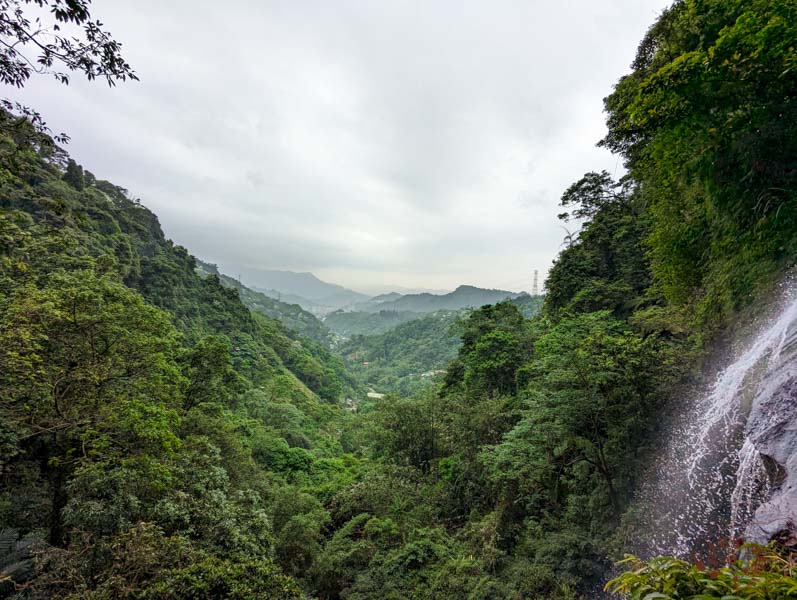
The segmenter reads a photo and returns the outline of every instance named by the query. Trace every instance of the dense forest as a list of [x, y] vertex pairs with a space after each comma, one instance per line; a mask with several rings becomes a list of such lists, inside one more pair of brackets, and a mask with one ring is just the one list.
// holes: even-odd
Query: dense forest
[[217, 266], [197, 260], [196, 272], [202, 276], [215, 275], [219, 280], [222, 286], [236, 290], [242, 303], [253, 312], [257, 312], [268, 316], [280, 321], [286, 328], [312, 340], [327, 348], [333, 344], [333, 335], [329, 328], [313, 314], [308, 312], [298, 305], [277, 300], [244, 285], [238, 280], [220, 272]]
[[366, 385], [380, 393], [396, 393], [408, 396], [424, 387], [453, 360], [457, 353], [460, 341], [455, 329], [462, 317], [459, 311], [439, 311], [401, 324], [381, 333], [369, 335], [356, 335], [338, 347], [338, 351], [345, 360], [351, 372]]
[[[375, 313], [351, 312], [336, 312], [326, 317], [325, 323], [338, 316], [347, 323], [351, 328], [364, 333], [352, 333], [351, 338], [336, 345], [336, 351], [345, 361], [350, 371], [361, 383], [380, 393], [397, 393], [401, 395], [412, 395], [437, 380], [456, 356], [461, 343], [463, 323], [467, 321], [473, 311], [469, 309], [455, 310], [440, 310], [427, 314], [382, 311]], [[526, 319], [535, 316], [542, 304], [542, 297], [522, 294], [505, 302], [514, 306]]]
[[343, 338], [348, 338], [359, 335], [375, 335], [384, 333], [393, 329], [399, 325], [423, 317], [422, 313], [406, 311], [383, 310], [376, 312], [350, 311], [337, 310], [327, 315], [324, 319], [324, 324], [331, 330]]
[[[717, 339], [730, 335], [795, 264], [797, 246], [797, 2], [792, 0], [679, 0], [662, 14], [641, 42], [636, 60], [605, 101], [608, 135], [599, 143], [623, 157], [628, 174], [587, 173], [561, 195], [562, 219], [579, 225], [550, 270], [543, 305], [528, 297], [483, 306], [464, 314], [436, 313], [330, 349], [328, 330], [308, 313], [242, 288], [164, 237], [156, 216], [124, 190], [98, 178], [69, 157], [29, 114], [0, 116], [0, 597], [96, 599], [137, 598], [318, 598], [322, 599], [503, 598], [578, 599], [598, 596], [635, 531], [628, 505], [656, 446], [660, 419], [674, 391], [696, 383]], [[609, 592], [636, 598], [797, 598], [797, 585], [788, 548], [772, 546], [722, 570], [663, 557], [646, 562], [628, 559], [631, 570], [612, 581]], [[400, 380], [431, 361], [446, 372], [420, 386]], [[366, 384], [390, 386], [393, 395], [369, 401]], [[356, 362], [376, 362], [376, 377], [358, 372]], [[382, 360], [395, 372], [379, 374]]]

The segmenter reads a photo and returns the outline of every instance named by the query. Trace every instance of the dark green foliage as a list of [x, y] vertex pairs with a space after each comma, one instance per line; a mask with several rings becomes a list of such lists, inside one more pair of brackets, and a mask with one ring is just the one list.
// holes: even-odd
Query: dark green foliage
[[350, 371], [366, 384], [379, 392], [409, 394], [419, 390], [438, 378], [439, 374], [456, 355], [460, 342], [455, 327], [462, 313], [454, 311], [440, 311], [421, 318], [416, 318], [379, 334], [353, 336], [351, 340], [340, 345], [337, 350], [345, 359]]
[[563, 194], [560, 204], [564, 207], [574, 207], [571, 213], [561, 213], [558, 217], [566, 222], [572, 217], [586, 222], [590, 221], [598, 214], [605, 211], [612, 205], [626, 203], [628, 191], [622, 183], [615, 183], [607, 171], [602, 171], [601, 173], [589, 172], [580, 180], [569, 187]]
[[338, 310], [327, 315], [324, 320], [324, 324], [337, 334], [345, 338], [349, 338], [361, 335], [377, 335], [388, 331], [402, 324], [422, 317], [422, 313], [409, 311], [381, 310], [377, 312], [349, 312]]
[[561, 205], [571, 207], [574, 216], [584, 220], [582, 229], [560, 254], [549, 274], [547, 282], [546, 310], [556, 319], [569, 313], [609, 309], [620, 317], [626, 317], [644, 301], [643, 297], [651, 284], [650, 267], [643, 251], [648, 229], [642, 194], [630, 188], [628, 183], [614, 183], [606, 172], [587, 174], [563, 195]]
[[163, 580], [154, 585], [150, 585], [141, 595], [142, 598], [183, 600], [193, 598], [223, 598], [231, 600], [248, 600], [252, 598], [261, 598], [265, 600], [282, 600], [299, 599], [303, 597], [295, 582], [280, 573], [278, 569], [264, 561], [241, 560], [224, 561], [211, 557], [164, 574]]
[[724, 323], [794, 262], [797, 230], [797, 110], [794, 90], [797, 85], [795, 42], [797, 38], [797, 4], [792, 0], [758, 0], [751, 2], [716, 0], [683, 0], [664, 13], [642, 42], [633, 72], [620, 80], [613, 94], [606, 99], [609, 133], [601, 144], [624, 155], [633, 177], [643, 188], [650, 219], [650, 251], [653, 271], [667, 298], [678, 305], [692, 305], [701, 325], [714, 328]]
[[372, 452], [378, 458], [400, 465], [412, 467], [428, 474], [435, 460], [440, 457], [441, 436], [438, 411], [433, 398], [427, 397], [423, 399], [391, 399], [380, 402], [378, 409], [374, 412], [374, 425], [371, 443]]
[[78, 191], [82, 191], [85, 186], [85, 180], [82, 166], [78, 165], [73, 159], [69, 159], [67, 167], [63, 177], [65, 182], [66, 182]]
[[183, 537], [166, 535], [154, 525], [140, 523], [109, 543], [102, 545], [101, 552], [106, 555], [107, 566], [100, 581], [92, 581], [92, 574], [85, 569], [85, 559], [71, 550], [50, 549], [41, 556], [43, 575], [27, 585], [23, 597], [42, 600], [55, 597], [71, 599], [122, 600], [221, 598], [286, 600], [303, 598], [295, 582], [281, 573], [269, 558], [255, 560], [243, 556], [224, 558], [197, 550]]
[[517, 392], [516, 374], [523, 361], [521, 342], [516, 334], [501, 330], [494, 330], [481, 337], [467, 357], [465, 368], [465, 385], [472, 390], [479, 388], [484, 391], [499, 394], [513, 394]]
[[517, 372], [524, 360], [530, 357], [529, 336], [529, 327], [528, 323], [513, 303], [506, 301], [498, 304], [484, 307], [472, 313], [459, 327], [459, 334], [462, 341], [457, 358], [448, 370], [445, 379], [445, 389], [461, 388], [477, 394], [490, 393], [515, 393], [518, 388], [516, 377]]
[[[617, 182], [605, 172], [587, 174], [563, 193], [562, 204], [579, 225], [549, 273], [546, 299], [523, 296], [463, 313], [437, 313], [403, 323], [402, 313], [338, 313], [329, 318], [381, 333], [354, 337], [338, 348], [363, 383], [393, 394], [365, 401], [359, 383], [330, 351], [328, 331], [307, 313], [250, 291], [165, 238], [156, 217], [120, 188], [94, 177], [24, 127], [0, 138], [0, 531], [0, 560], [13, 553], [20, 598], [348, 598], [525, 598], [572, 599], [586, 596], [604, 581], [638, 479], [656, 446], [656, 424], [672, 390], [687, 379], [706, 351], [706, 342], [793, 264], [796, 252], [795, 1], [682, 0], [664, 13], [643, 41], [632, 69], [606, 101], [610, 131], [603, 144], [624, 154], [631, 173]], [[667, 558], [639, 564], [609, 586], [637, 598], [786, 597], [794, 594], [793, 564], [785, 558], [759, 558], [714, 572]], [[441, 386], [421, 386], [422, 374], [446, 368]], [[485, 292], [463, 286], [457, 294], [474, 300]], [[411, 302], [438, 303], [440, 298], [420, 295]], [[17, 550], [35, 546], [37, 558]]]
[[774, 600], [797, 598], [797, 574], [792, 557], [781, 556], [775, 551], [759, 547], [747, 548], [752, 557], [746, 560], [739, 560], [721, 568], [708, 568], [704, 565], [691, 565], [684, 561], [666, 557], [660, 557], [644, 562], [633, 556], [627, 556], [621, 565], [629, 570], [607, 583], [606, 589], [617, 595], [621, 594], [631, 600], [648, 600], [672, 598], [682, 598], [692, 600], [726, 599], [731, 598], [745, 600], [749, 599]]
[[197, 260], [197, 272], [204, 276], [214, 275], [218, 276], [220, 283], [225, 287], [237, 290], [242, 303], [253, 312], [257, 312], [280, 321], [290, 330], [314, 341], [327, 348], [332, 344], [332, 336], [329, 330], [318, 318], [303, 309], [297, 304], [288, 304], [272, 298], [246, 287], [236, 280], [219, 272], [216, 266]]
[[528, 366], [528, 394], [523, 417], [518, 424], [488, 456], [496, 478], [513, 493], [525, 491], [537, 503], [545, 486], [553, 484], [547, 506], [566, 506], [568, 494], [588, 493], [596, 503], [597, 518], [609, 521], [618, 517], [622, 499], [627, 498], [639, 442], [650, 428], [650, 420], [655, 413], [647, 407], [662, 383], [657, 381], [661, 346], [653, 339], [645, 339], [605, 312], [595, 312], [562, 322], [543, 335], [535, 344], [536, 360]]
[[188, 410], [200, 404], [211, 402], [216, 402], [229, 406], [233, 404], [237, 395], [245, 389], [245, 383], [233, 368], [230, 354], [231, 348], [228, 340], [220, 336], [208, 336], [197, 343], [191, 350], [185, 358], [184, 372], [189, 380], [185, 393], [184, 408]]

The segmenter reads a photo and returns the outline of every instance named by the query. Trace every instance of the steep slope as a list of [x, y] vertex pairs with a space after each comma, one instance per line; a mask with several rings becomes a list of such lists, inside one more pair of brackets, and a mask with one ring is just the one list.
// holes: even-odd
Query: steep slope
[[[189, 344], [194, 344], [207, 335], [220, 334], [227, 336], [236, 349], [232, 356], [238, 368], [252, 376], [262, 366], [269, 364], [273, 371], [294, 375], [316, 392], [330, 400], [336, 400], [341, 392], [340, 375], [346, 378], [340, 362], [318, 345], [287, 330], [277, 321], [269, 317], [252, 314], [239, 300], [237, 291], [225, 289], [217, 275], [201, 278], [196, 273], [196, 260], [183, 248], [166, 239], [154, 214], [138, 203], [127, 198], [126, 191], [105, 181], [92, 181], [79, 190], [62, 183], [56, 166], [40, 161], [23, 164], [33, 172], [24, 174], [17, 180], [19, 187], [12, 193], [6, 193], [0, 201], [10, 236], [32, 237], [56, 236], [70, 247], [70, 261], [76, 265], [101, 260], [108, 263], [107, 270], [119, 273], [126, 285], [139, 291], [151, 304], [167, 310]], [[23, 211], [32, 221], [26, 223]], [[58, 256], [54, 264], [64, 261]]]
[[262, 291], [274, 292], [294, 296], [297, 303], [304, 304], [298, 299], [306, 299], [310, 303], [326, 307], [339, 308], [357, 302], [367, 300], [368, 296], [336, 284], [324, 282], [311, 273], [307, 272], [300, 273], [288, 271], [260, 269], [248, 267], [236, 267], [235, 271], [240, 272], [242, 279], [250, 287]]
[[343, 417], [342, 401], [356, 386], [341, 362], [318, 344], [284, 327], [279, 321], [245, 308], [237, 290], [225, 288], [217, 274], [198, 276], [196, 260], [186, 250], [166, 239], [154, 214], [111, 183], [97, 180], [71, 160], [68, 179], [63, 174], [68, 158], [19, 121], [0, 130], [0, 458], [1, 594], [14, 594], [14, 583], [25, 584], [25, 598], [88, 597], [121, 598], [148, 597], [250, 597], [299, 598], [303, 596], [292, 576], [297, 522], [316, 537], [325, 523], [321, 501], [352, 480], [358, 459], [344, 453], [332, 422]]
[[197, 260], [197, 271], [201, 276], [216, 275], [224, 287], [237, 290], [240, 298], [244, 305], [252, 311], [260, 313], [280, 321], [288, 328], [329, 348], [332, 337], [330, 331], [320, 320], [297, 304], [291, 304], [280, 301], [242, 285], [239, 281], [221, 273], [216, 265]]
[[464, 311], [440, 311], [425, 316], [409, 313], [415, 316], [411, 321], [396, 325], [385, 331], [369, 335], [355, 335], [337, 350], [343, 356], [350, 370], [368, 386], [381, 393], [411, 394], [436, 378], [456, 356], [461, 342], [454, 325], [465, 315]]

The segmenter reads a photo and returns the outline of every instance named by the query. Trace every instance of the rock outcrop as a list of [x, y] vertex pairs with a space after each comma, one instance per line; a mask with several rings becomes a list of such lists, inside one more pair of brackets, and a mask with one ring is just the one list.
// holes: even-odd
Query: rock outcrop
[[758, 453], [764, 466], [769, 490], [768, 498], [757, 509], [745, 532], [745, 538], [751, 541], [764, 544], [773, 539], [792, 545], [797, 544], [797, 322], [790, 324], [776, 353], [769, 361], [768, 367], [754, 400], [745, 427], [745, 436]]

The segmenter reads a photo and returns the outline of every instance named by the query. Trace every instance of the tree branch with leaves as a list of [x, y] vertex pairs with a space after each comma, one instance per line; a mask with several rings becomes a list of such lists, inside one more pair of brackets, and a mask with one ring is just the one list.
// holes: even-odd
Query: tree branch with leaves
[[[73, 73], [82, 73], [88, 80], [103, 79], [112, 87], [119, 81], [138, 80], [136, 73], [122, 56], [121, 45], [105, 28], [101, 21], [93, 19], [90, 10], [91, 0], [0, 0], [0, 83], [22, 89], [34, 74], [51, 76], [67, 86]], [[0, 129], [19, 128], [23, 122], [29, 122], [39, 134], [49, 134], [49, 129], [38, 112], [18, 102], [2, 98], [0, 105], [15, 118], [0, 121]], [[65, 143], [69, 138], [64, 133], [54, 137], [56, 142]]]

